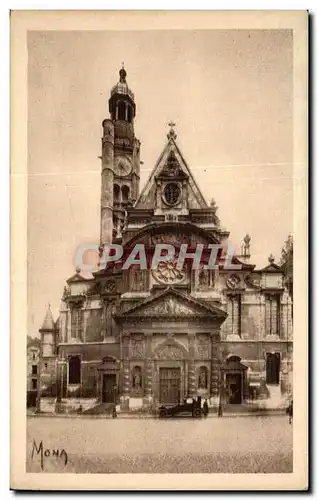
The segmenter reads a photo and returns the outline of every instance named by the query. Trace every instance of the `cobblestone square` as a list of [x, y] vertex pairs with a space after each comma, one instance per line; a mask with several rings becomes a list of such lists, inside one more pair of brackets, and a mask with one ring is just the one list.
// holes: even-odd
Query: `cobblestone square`
[[[118, 418], [114, 419], [34, 417], [28, 418], [27, 429], [27, 472], [41, 472], [41, 454], [35, 451], [32, 459], [34, 439], [38, 449], [42, 440], [43, 446], [43, 472], [88, 473], [285, 473], [292, 472], [293, 463], [292, 444], [292, 427], [285, 416], [262, 417], [230, 417], [201, 419], [171, 419], [167, 420]], [[58, 457], [52, 453], [56, 449], [66, 451], [68, 458], [67, 464], [62, 456]]]

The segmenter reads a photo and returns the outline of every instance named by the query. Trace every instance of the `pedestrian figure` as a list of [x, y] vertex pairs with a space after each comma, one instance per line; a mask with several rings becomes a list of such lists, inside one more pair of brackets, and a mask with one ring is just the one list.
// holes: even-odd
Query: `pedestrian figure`
[[223, 416], [223, 411], [221, 402], [219, 402], [218, 411], [218, 416], [221, 417]]
[[208, 416], [208, 411], [209, 411], [207, 399], [206, 398], [203, 404], [203, 414], [205, 418]]
[[116, 406], [114, 404], [112, 414], [112, 418], [117, 418]]
[[292, 399], [287, 409], [287, 413], [289, 416], [289, 424], [291, 424], [293, 420], [293, 401]]

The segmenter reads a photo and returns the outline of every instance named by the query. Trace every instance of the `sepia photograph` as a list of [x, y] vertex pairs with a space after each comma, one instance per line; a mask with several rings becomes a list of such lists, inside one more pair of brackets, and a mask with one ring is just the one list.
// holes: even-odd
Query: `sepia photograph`
[[[307, 484], [306, 420], [307, 416], [306, 225], [307, 158], [306, 154], [307, 12], [121, 12], [35, 12], [13, 13], [12, 27], [12, 221], [12, 371], [12, 447], [19, 446], [19, 452], [12, 455], [13, 488], [42, 489], [84, 489], [85, 480], [91, 489], [190, 489], [191, 477], [199, 489], [285, 489], [305, 489]], [[99, 481], [98, 476], [112, 478], [108, 485]]]

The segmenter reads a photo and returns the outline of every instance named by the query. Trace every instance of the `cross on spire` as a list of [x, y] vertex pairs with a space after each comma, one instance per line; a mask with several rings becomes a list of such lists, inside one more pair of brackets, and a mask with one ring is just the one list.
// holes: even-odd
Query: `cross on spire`
[[172, 121], [171, 120], [168, 124], [168, 125], [170, 128], [170, 129], [167, 135], [168, 139], [172, 138], [175, 139], [176, 139], [177, 135], [174, 130], [174, 127], [177, 125]]

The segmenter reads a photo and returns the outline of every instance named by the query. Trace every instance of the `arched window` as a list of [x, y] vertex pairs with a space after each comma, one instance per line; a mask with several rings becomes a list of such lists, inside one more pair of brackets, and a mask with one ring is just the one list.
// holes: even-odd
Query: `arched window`
[[69, 358], [69, 384], [79, 384], [81, 381], [81, 361], [79, 356], [73, 356]]
[[171, 182], [166, 185], [164, 189], [164, 194], [165, 202], [169, 205], [173, 205], [177, 204], [180, 200], [181, 196], [181, 192], [180, 188], [178, 184], [174, 182]]
[[113, 189], [113, 196], [114, 204], [118, 204], [120, 201], [120, 186], [116, 184], [114, 184]]
[[142, 378], [141, 367], [139, 366], [135, 366], [133, 370], [133, 388], [136, 389], [141, 389], [142, 387]]
[[279, 384], [280, 366], [280, 354], [278, 353], [267, 353], [266, 358], [266, 383], [269, 384]]
[[124, 101], [119, 101], [118, 106], [118, 120], [125, 120], [125, 116], [126, 104]]
[[130, 104], [128, 104], [128, 122], [130, 123], [132, 120], [132, 108]]
[[208, 374], [207, 367], [205, 366], [201, 366], [199, 370], [198, 387], [200, 389], [207, 389], [208, 383]]
[[122, 185], [122, 201], [123, 203], [127, 203], [129, 198], [130, 192], [130, 190], [128, 186], [124, 185], [123, 187]]

